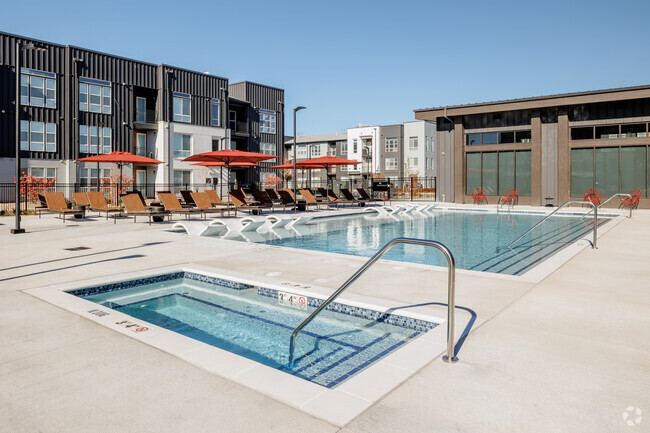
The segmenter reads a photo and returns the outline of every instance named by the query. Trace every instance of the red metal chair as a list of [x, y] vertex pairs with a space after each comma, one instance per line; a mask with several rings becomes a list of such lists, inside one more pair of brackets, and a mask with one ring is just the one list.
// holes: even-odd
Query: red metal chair
[[591, 189], [586, 190], [584, 194], [583, 195], [583, 199], [584, 201], [588, 201], [594, 204], [594, 205], [598, 205], [603, 202], [603, 197], [601, 193], [595, 189], [591, 188]]
[[507, 203], [509, 207], [513, 207], [518, 197], [518, 189], [516, 188], [511, 188], [513, 189], [509, 190], [500, 197], [498, 201], [497, 206], [501, 205], [502, 206]]
[[638, 207], [639, 203], [639, 201], [643, 193], [641, 189], [636, 189], [629, 192], [627, 193], [632, 197], [621, 196], [620, 199], [621, 206], [630, 206], [634, 208]]
[[475, 201], [476, 202], [480, 203], [484, 201], [487, 202], [487, 199], [486, 194], [482, 188], [478, 187], [477, 187], [472, 190], [471, 195], [471, 196]]

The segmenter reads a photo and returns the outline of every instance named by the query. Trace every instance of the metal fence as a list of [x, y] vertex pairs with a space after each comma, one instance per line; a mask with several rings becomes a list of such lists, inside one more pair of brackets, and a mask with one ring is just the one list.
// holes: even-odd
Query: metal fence
[[[161, 183], [132, 185], [113, 183], [102, 183], [100, 187], [78, 183], [56, 183], [49, 185], [21, 184], [21, 207], [23, 211], [34, 209], [41, 204], [38, 195], [44, 192], [62, 192], [68, 200], [72, 200], [74, 192], [99, 191], [103, 192], [108, 202], [115, 204], [119, 202], [119, 195], [125, 192], [138, 190], [147, 198], [156, 198], [156, 193], [166, 191], [177, 193], [183, 190], [198, 192], [208, 189], [215, 189], [222, 197], [226, 196], [228, 191], [234, 188], [242, 188], [246, 191], [256, 188], [271, 188], [275, 189], [288, 188], [293, 188], [293, 181], [280, 181], [275, 182], [256, 184], [224, 184], [220, 185], [204, 184], [167, 184]], [[378, 189], [377, 179], [354, 179], [342, 181], [334, 179], [329, 181], [313, 179], [311, 183], [298, 181], [298, 188], [308, 187], [313, 189], [322, 188], [331, 188], [339, 195], [341, 188], [346, 188], [353, 192], [356, 188], [363, 188], [376, 197], [388, 198], [392, 200], [431, 201], [436, 201], [436, 178], [415, 177], [409, 178], [380, 179], [388, 185], [387, 190]], [[15, 204], [15, 183], [0, 183], [0, 213], [14, 212]]]

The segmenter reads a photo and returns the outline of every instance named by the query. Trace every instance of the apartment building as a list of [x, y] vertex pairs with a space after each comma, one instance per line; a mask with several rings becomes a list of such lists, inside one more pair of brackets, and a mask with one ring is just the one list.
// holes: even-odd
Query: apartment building
[[[436, 129], [435, 122], [421, 121], [411, 121], [403, 124], [375, 126], [360, 125], [341, 133], [302, 136], [297, 138], [297, 162], [319, 156], [330, 155], [362, 162], [358, 165], [342, 166], [330, 170], [330, 176], [342, 182], [353, 179], [366, 181], [370, 178], [377, 179], [394, 179], [412, 176], [421, 177], [436, 177], [435, 155], [436, 139]], [[325, 180], [324, 170], [312, 170], [311, 179]], [[290, 161], [293, 157], [293, 138], [285, 143], [289, 146], [288, 155]], [[298, 172], [298, 181], [308, 180], [309, 173]]]
[[650, 200], [648, 196], [650, 129], [650, 86], [639, 86], [482, 103], [414, 110], [417, 119], [436, 121], [437, 128], [438, 192], [441, 199], [458, 203], [472, 202], [470, 195], [473, 188], [480, 187], [487, 193], [489, 202], [496, 202], [500, 195], [514, 186], [519, 190], [520, 203], [536, 205], [559, 205], [571, 199], [581, 199], [586, 189], [595, 188], [606, 198], [618, 193], [626, 193], [635, 189], [643, 190], [640, 207], [650, 207]]
[[[124, 175], [133, 176], [136, 186], [155, 183], [185, 185], [219, 182], [216, 172], [181, 161], [192, 154], [233, 147], [254, 151], [282, 152], [284, 90], [252, 83], [229, 84], [227, 78], [163, 64], [157, 65], [77, 47], [61, 45], [10, 34], [0, 33], [0, 145], [0, 182], [13, 182], [14, 177], [16, 128], [16, 105], [19, 115], [21, 162], [23, 172], [42, 178], [55, 178], [57, 183], [96, 184], [99, 177], [110, 177], [114, 164], [78, 163], [77, 158], [115, 151], [126, 151], [164, 161], [158, 166], [124, 166]], [[240, 125], [230, 122], [231, 103], [235, 107], [239, 104], [250, 108], [240, 121], [247, 122], [246, 134], [242, 135]], [[242, 175], [241, 182], [256, 182], [257, 170]], [[275, 144], [267, 147], [259, 145], [263, 142]], [[15, 95], [18, 90], [20, 97], [17, 105]]]

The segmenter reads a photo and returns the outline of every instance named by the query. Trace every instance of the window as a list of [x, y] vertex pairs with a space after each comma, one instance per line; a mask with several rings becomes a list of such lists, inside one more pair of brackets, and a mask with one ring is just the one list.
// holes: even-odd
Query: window
[[298, 145], [297, 150], [296, 148], [297, 155], [297, 159], [306, 159], [307, 157], [307, 149], [306, 145]]
[[187, 170], [174, 170], [174, 185], [184, 186], [190, 184], [191, 176], [191, 171]]
[[266, 110], [260, 110], [260, 122], [259, 120], [260, 128], [260, 133], [264, 133], [275, 134], [276, 132], [276, 116], [275, 112]]
[[341, 154], [347, 154], [348, 152], [348, 145], [347, 141], [345, 141], [341, 143]]
[[385, 161], [385, 170], [397, 170], [397, 158], [386, 158]]
[[111, 83], [107, 81], [98, 80], [81, 77], [79, 86], [79, 110], [96, 113], [111, 114]]
[[174, 92], [173, 95], [173, 121], [178, 122], [191, 123], [191, 98], [189, 94]]
[[518, 143], [527, 143], [531, 142], [531, 130], [525, 130], [523, 131], [508, 131], [502, 132], [474, 133], [466, 134], [466, 145], [470, 146], [475, 145], [503, 144]]
[[147, 121], [146, 98], [142, 97], [136, 97], [136, 122], [145, 122]]
[[418, 165], [418, 158], [416, 157], [413, 157], [409, 158], [409, 166], [412, 167], [417, 167]]
[[385, 141], [385, 151], [388, 152], [396, 152], [398, 149], [398, 142], [397, 137], [392, 137], [390, 138], [386, 138]]
[[213, 99], [211, 103], [211, 124], [214, 128], [220, 126], [220, 104], [219, 100]]
[[619, 125], [609, 125], [605, 126], [599, 126], [595, 128], [595, 137], [599, 139], [618, 138], [619, 129]]
[[237, 115], [236, 111], [230, 110], [229, 111], [229, 129], [236, 131], [237, 127]]
[[174, 134], [174, 158], [185, 158], [190, 156], [191, 152], [191, 135], [185, 134]]
[[489, 195], [500, 195], [512, 188], [517, 188], [519, 196], [531, 196], [531, 151], [481, 152], [466, 153], [466, 194], [470, 195], [473, 188], [480, 187]]
[[353, 152], [355, 155], [358, 151], [358, 146], [357, 139], [353, 139]]
[[311, 145], [310, 148], [311, 153], [310, 157], [313, 158], [322, 156], [321, 155], [321, 145], [319, 144], [317, 145]]
[[328, 146], [328, 150], [327, 155], [330, 156], [336, 156], [336, 145], [334, 144], [329, 144]]
[[[81, 168], [79, 181], [81, 186], [90, 186], [97, 187], [97, 182], [98, 172], [96, 168]], [[111, 177], [111, 169], [100, 169], [99, 171], [100, 183], [102, 179], [107, 179]]]
[[275, 143], [266, 143], [262, 142], [261, 144], [260, 142], [260, 152], [264, 154], [271, 155], [276, 155], [276, 147]]
[[37, 151], [56, 152], [56, 124], [39, 122], [21, 121], [20, 124], [20, 149], [26, 151]]
[[56, 179], [56, 168], [48, 167], [25, 167], [21, 169], [21, 173], [32, 176], [45, 181], [51, 181]]
[[136, 136], [136, 145], [135, 154], [139, 156], [145, 156], [146, 158], [146, 134], [141, 133], [137, 133]]
[[646, 123], [642, 123], [638, 124], [606, 125], [582, 127], [577, 127], [571, 128], [571, 139], [574, 140], [599, 139], [634, 138], [639, 137], [644, 137], [648, 136], [647, 125]]
[[29, 69], [25, 68], [21, 68], [20, 85], [20, 105], [29, 105], [39, 107], [56, 108], [56, 74]]
[[107, 127], [103, 127], [80, 125], [79, 132], [80, 153], [85, 153], [94, 154], [105, 153], [103, 154], [111, 153], [112, 149], [112, 129]]
[[409, 137], [409, 149], [410, 151], [414, 151], [418, 149], [418, 137]]
[[594, 137], [594, 131], [593, 127], [581, 127], [579, 128], [571, 128], [571, 138], [572, 140], [576, 140], [593, 139]]

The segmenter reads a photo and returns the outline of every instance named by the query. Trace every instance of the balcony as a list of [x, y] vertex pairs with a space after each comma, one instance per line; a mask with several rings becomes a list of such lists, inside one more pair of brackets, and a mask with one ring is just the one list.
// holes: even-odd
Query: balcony
[[229, 124], [229, 128], [233, 134], [247, 136], [249, 135], [248, 128], [248, 122], [240, 122], [230, 121]]
[[149, 129], [153, 130], [157, 129], [157, 124], [158, 118], [156, 110], [136, 110], [135, 115], [135, 119], [133, 124], [135, 129]]

